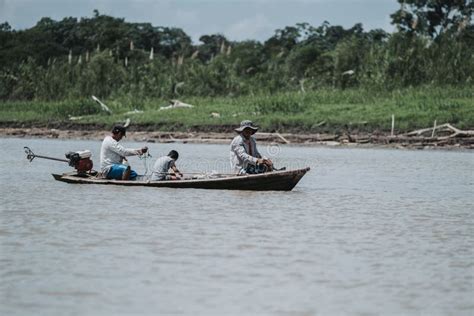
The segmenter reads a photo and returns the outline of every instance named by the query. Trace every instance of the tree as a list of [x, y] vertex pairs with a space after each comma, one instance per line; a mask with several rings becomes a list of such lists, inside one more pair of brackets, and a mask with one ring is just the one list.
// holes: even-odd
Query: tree
[[0, 23], [0, 32], [9, 32], [11, 31], [11, 27], [8, 22], [3, 22], [5, 23]]
[[254, 41], [245, 41], [233, 43], [232, 50], [230, 57], [231, 62], [233, 62], [235, 68], [238, 74], [242, 76], [251, 76], [260, 71], [260, 69], [265, 60], [262, 51], [262, 44], [258, 42]]
[[286, 61], [289, 74], [299, 80], [304, 78], [309, 75], [311, 70], [314, 70], [314, 66], [320, 59], [323, 52], [316, 46], [312, 45], [306, 45], [294, 49], [289, 55]]
[[352, 28], [345, 29], [341, 26], [332, 26], [329, 22], [324, 21], [321, 26], [315, 28], [310, 26], [306, 39], [302, 41], [303, 44], [307, 44], [316, 45], [322, 49], [327, 50], [334, 50], [337, 44], [341, 41], [347, 38], [352, 37], [365, 37], [368, 35], [363, 30], [363, 26], [359, 23], [355, 24]]
[[159, 43], [160, 47], [158, 52], [164, 56], [169, 58], [175, 55], [185, 55], [189, 53], [192, 41], [190, 37], [180, 28], [158, 27], [157, 29], [159, 33]]
[[199, 38], [199, 41], [203, 43], [203, 44], [199, 46], [199, 56], [198, 54], [199, 59], [206, 62], [210, 60], [214, 57], [220, 52], [223, 45], [226, 47], [229, 43], [225, 36], [220, 34], [214, 34], [212, 35], [204, 35]]
[[264, 50], [267, 56], [273, 56], [277, 55], [286, 54], [290, 52], [298, 43], [301, 35], [299, 27], [288, 26], [283, 29], [277, 29], [274, 36], [273, 36], [264, 43]]
[[445, 33], [455, 33], [463, 30], [471, 24], [472, 16], [474, 12], [474, 1], [470, 0], [396, 0], [401, 4], [401, 8], [391, 15], [392, 20], [392, 24], [397, 25], [400, 31], [410, 33], [415, 33], [435, 38]]

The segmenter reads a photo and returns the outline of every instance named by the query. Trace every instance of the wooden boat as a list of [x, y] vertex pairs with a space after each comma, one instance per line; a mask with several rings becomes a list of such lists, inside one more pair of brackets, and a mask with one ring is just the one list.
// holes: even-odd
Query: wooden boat
[[276, 171], [268, 173], [250, 175], [236, 176], [232, 175], [228, 176], [222, 176], [214, 178], [198, 179], [169, 180], [163, 181], [151, 181], [147, 179], [140, 178], [132, 181], [116, 180], [103, 179], [90, 174], [79, 174], [76, 172], [60, 174], [52, 174], [55, 180], [68, 183], [91, 184], [102, 184], [113, 185], [136, 186], [159, 187], [182, 188], [211, 189], [240, 190], [269, 191], [273, 190], [282, 191], [291, 191], [301, 179], [311, 168], [307, 168], [285, 171]]

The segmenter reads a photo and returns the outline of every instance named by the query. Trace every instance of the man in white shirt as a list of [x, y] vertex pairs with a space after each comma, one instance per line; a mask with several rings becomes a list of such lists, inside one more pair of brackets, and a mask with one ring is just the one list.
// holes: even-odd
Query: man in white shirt
[[258, 130], [258, 127], [254, 126], [252, 121], [247, 120], [243, 120], [238, 128], [234, 130], [239, 133], [231, 142], [230, 157], [231, 166], [236, 174], [252, 174], [268, 172], [273, 170], [273, 165], [271, 161], [260, 154], [257, 148], [255, 139], [252, 135]]
[[146, 146], [139, 149], [131, 149], [123, 147], [119, 142], [126, 134], [126, 128], [118, 125], [113, 128], [111, 135], [105, 137], [102, 143], [100, 155], [100, 165], [102, 174], [108, 179], [125, 180], [132, 180], [137, 177], [137, 173], [129, 168], [131, 167], [123, 163], [124, 159], [126, 161], [126, 156], [141, 155], [147, 152], [148, 148]]

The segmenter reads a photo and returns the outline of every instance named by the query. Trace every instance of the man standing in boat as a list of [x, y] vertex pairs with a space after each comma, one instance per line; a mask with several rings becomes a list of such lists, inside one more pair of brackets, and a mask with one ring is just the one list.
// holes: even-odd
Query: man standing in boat
[[239, 134], [231, 141], [230, 156], [230, 161], [233, 169], [238, 175], [247, 174], [255, 174], [267, 172], [273, 170], [273, 165], [271, 161], [260, 154], [257, 148], [255, 139], [252, 135], [258, 130], [258, 127], [254, 126], [252, 121], [245, 120], [241, 122], [240, 127], [234, 130]]
[[130, 168], [130, 166], [123, 163], [126, 156], [141, 155], [147, 152], [148, 148], [146, 146], [139, 149], [131, 149], [123, 147], [119, 142], [126, 134], [126, 128], [122, 126], [118, 125], [113, 128], [111, 135], [105, 137], [102, 143], [100, 155], [100, 159], [101, 171], [104, 177], [108, 179], [125, 180], [132, 180], [137, 177], [137, 173]]

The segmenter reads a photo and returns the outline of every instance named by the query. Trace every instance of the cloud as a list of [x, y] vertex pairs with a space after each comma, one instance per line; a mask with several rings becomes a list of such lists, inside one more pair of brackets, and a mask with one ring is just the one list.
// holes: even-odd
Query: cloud
[[176, 14], [175, 18], [179, 25], [180, 24], [184, 24], [199, 25], [200, 20], [198, 12], [189, 10], [181, 10], [176, 13]]
[[247, 18], [241, 20], [231, 25], [225, 29], [224, 34], [231, 40], [235, 40], [239, 41], [244, 40], [260, 38], [264, 38], [271, 34], [275, 28], [274, 26], [266, 16], [262, 14], [257, 14], [257, 15]]
[[12, 5], [12, 1], [6, 0], [0, 0], [0, 22], [4, 22], [6, 21], [12, 24], [12, 20], [14, 17], [15, 16], [14, 11], [14, 6]]
[[80, 17], [85, 16], [91, 17], [93, 9], [98, 9], [100, 13], [124, 18], [130, 22], [149, 22], [156, 26], [180, 27], [196, 41], [201, 35], [219, 33], [223, 34], [231, 40], [244, 40], [249, 39], [264, 40], [273, 35], [275, 29], [301, 22], [307, 22], [313, 25], [318, 25], [326, 19], [334, 25], [341, 25], [349, 27], [358, 22], [362, 22], [366, 28], [381, 28], [393, 30], [388, 15], [397, 9], [399, 4], [394, 0], [0, 0], [0, 22], [8, 21], [14, 29], [21, 29], [33, 26], [42, 17], [48, 16], [54, 19], [59, 20], [68, 16]]

